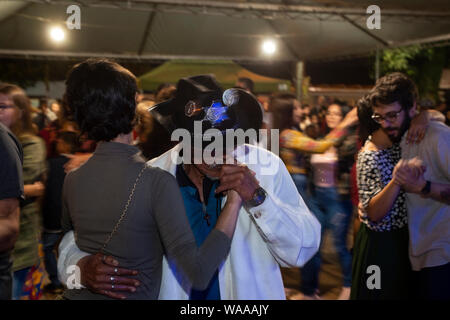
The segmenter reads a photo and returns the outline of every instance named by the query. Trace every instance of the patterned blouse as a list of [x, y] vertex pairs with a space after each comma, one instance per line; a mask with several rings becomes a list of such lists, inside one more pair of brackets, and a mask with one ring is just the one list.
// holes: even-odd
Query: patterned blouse
[[[358, 190], [360, 201], [364, 209], [362, 218], [362, 222], [366, 224], [369, 229], [380, 232], [399, 229], [407, 225], [407, 215], [405, 199], [405, 194], [402, 189], [399, 194], [392, 207], [388, 213], [378, 222], [373, 222], [369, 220], [365, 211], [371, 199], [379, 193], [390, 181], [392, 177], [392, 173], [395, 166], [401, 157], [401, 150], [399, 144], [395, 144], [387, 149], [377, 151], [369, 150], [362, 151], [358, 154], [357, 167], [357, 178]], [[371, 140], [371, 136], [367, 139], [366, 144]]]

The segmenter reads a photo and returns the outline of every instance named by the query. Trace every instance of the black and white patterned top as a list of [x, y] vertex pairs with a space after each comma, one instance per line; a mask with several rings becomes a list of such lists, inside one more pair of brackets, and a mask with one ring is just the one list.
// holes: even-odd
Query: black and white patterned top
[[[367, 150], [359, 152], [357, 163], [357, 179], [359, 198], [360, 202], [365, 209], [372, 198], [382, 191], [385, 186], [389, 183], [392, 177], [392, 173], [395, 166], [401, 157], [401, 150], [399, 144], [395, 144], [387, 149], [376, 151]], [[363, 211], [362, 222], [366, 224], [369, 229], [376, 231], [388, 231], [398, 229], [407, 225], [407, 212], [405, 200], [405, 194], [402, 189], [400, 193], [391, 209], [381, 221], [377, 222], [373, 222], [368, 219], [366, 212]], [[371, 136], [366, 140], [366, 144], [371, 140]]]

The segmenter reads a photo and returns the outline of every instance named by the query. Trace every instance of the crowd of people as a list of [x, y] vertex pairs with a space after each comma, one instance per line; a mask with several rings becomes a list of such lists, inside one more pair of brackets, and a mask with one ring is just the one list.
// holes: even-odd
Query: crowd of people
[[[34, 111], [24, 90], [12, 84], [0, 84], [0, 147], [1, 151], [0, 224], [0, 299], [39, 299], [44, 291], [60, 295], [65, 299], [187, 299], [197, 300], [244, 299], [286, 299], [280, 267], [300, 268], [302, 299], [320, 299], [319, 274], [321, 267], [321, 246], [325, 231], [330, 231], [342, 273], [341, 300], [419, 299], [450, 299], [450, 132], [445, 115], [438, 111], [420, 109], [416, 85], [406, 75], [395, 73], [386, 75], [354, 106], [342, 100], [321, 97], [315, 105], [302, 103], [291, 93], [273, 93], [268, 100], [257, 100], [251, 79], [239, 78], [234, 88], [224, 91], [211, 74], [180, 79], [177, 84], [163, 84], [150, 96], [139, 94], [135, 76], [117, 63], [104, 59], [89, 59], [74, 66], [68, 74], [64, 98], [50, 105], [43, 98], [38, 109]], [[176, 129], [184, 129], [195, 138], [195, 122], [200, 122], [203, 136], [211, 128], [224, 135], [227, 130], [279, 130], [279, 157], [269, 151], [270, 146], [259, 141], [236, 141], [232, 148], [223, 145], [223, 159], [232, 158], [234, 163], [218, 164], [195, 159], [196, 145], [189, 151], [170, 137]], [[249, 156], [261, 157], [278, 168], [274, 174], [264, 174], [264, 164], [248, 162]], [[71, 266], [77, 266], [82, 274], [79, 283], [71, 283]], [[351, 225], [354, 229], [353, 248], [348, 245]], [[370, 273], [374, 265], [380, 273], [381, 281]], [[200, 144], [200, 154], [207, 150], [207, 145]]]

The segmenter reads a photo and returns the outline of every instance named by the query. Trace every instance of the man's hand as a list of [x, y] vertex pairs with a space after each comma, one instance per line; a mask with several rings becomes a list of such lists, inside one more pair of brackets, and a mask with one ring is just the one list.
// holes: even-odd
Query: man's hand
[[255, 177], [255, 173], [249, 169], [246, 165], [243, 164], [233, 165], [226, 164], [222, 166], [220, 176], [220, 184], [216, 190], [216, 193], [218, 193], [229, 190], [235, 190], [245, 202], [253, 198], [255, 190], [259, 187], [259, 183]]
[[424, 174], [426, 170], [426, 168], [421, 160], [417, 158], [414, 158], [410, 160], [400, 160], [394, 169], [393, 176], [396, 182], [401, 185], [404, 190], [409, 193], [415, 193], [419, 194], [427, 182], [424, 178]]
[[122, 292], [135, 292], [137, 288], [140, 284], [138, 280], [125, 277], [121, 277], [130, 275], [134, 276], [138, 274], [137, 271], [121, 268], [118, 267], [118, 262], [112, 256], [105, 256], [99, 253], [95, 255], [90, 255], [81, 259], [77, 264], [81, 271], [81, 284], [83, 285], [93, 292], [117, 299], [125, 299], [126, 297]]

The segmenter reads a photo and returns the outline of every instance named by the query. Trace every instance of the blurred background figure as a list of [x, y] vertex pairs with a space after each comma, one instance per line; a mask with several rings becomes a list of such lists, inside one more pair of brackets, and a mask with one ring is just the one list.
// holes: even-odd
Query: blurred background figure
[[[350, 131], [348, 127], [355, 125], [357, 120], [356, 109], [343, 120], [344, 113], [339, 105], [329, 106], [334, 115], [328, 115], [329, 133], [321, 140], [313, 140], [300, 131], [298, 124], [299, 118], [300, 103], [293, 94], [279, 94], [272, 99], [270, 105], [274, 118], [274, 128], [280, 129], [280, 155], [293, 179], [300, 194], [311, 212], [317, 216], [322, 225], [322, 233], [329, 223], [334, 223], [335, 227], [331, 228], [334, 232], [335, 243], [340, 254], [344, 273], [344, 285], [345, 289], [342, 298], [349, 298], [349, 282], [351, 278], [351, 255], [346, 248], [346, 244], [342, 245], [342, 238], [347, 239], [341, 233], [348, 228], [349, 220], [352, 214], [351, 203], [349, 208], [343, 209], [339, 198], [335, 179], [336, 171], [334, 167], [338, 165], [338, 159], [337, 150], [334, 146], [338, 147], [342, 146]], [[301, 289], [304, 299], [320, 299], [317, 294], [318, 284], [318, 275], [320, 268], [320, 254], [318, 253], [302, 268], [302, 282]], [[331, 172], [327, 172], [326, 178], [330, 180], [330, 189], [320, 191], [320, 197], [324, 197], [322, 193], [330, 192], [330, 199], [318, 199], [317, 188], [310, 188], [315, 180], [322, 181], [324, 172], [316, 166], [321, 160], [316, 157], [322, 154], [326, 160], [332, 154]], [[331, 212], [326, 215], [322, 213], [322, 209], [319, 205], [330, 206]], [[313, 166], [314, 174], [309, 169], [309, 158]], [[315, 156], [316, 162], [312, 161]]]
[[48, 293], [55, 294], [62, 293], [63, 287], [58, 279], [57, 272], [57, 263], [55, 253], [55, 246], [61, 237], [62, 189], [65, 176], [64, 166], [70, 159], [68, 156], [76, 153], [80, 146], [77, 132], [63, 131], [58, 133], [56, 147], [57, 156], [52, 158], [47, 161], [48, 167], [48, 171], [42, 208], [43, 218], [43, 227], [42, 238], [44, 254], [45, 268], [48, 274], [50, 282], [44, 287], [44, 291]]
[[[57, 155], [56, 148], [56, 143], [57, 135], [61, 128], [65, 120], [64, 118], [64, 114], [63, 110], [60, 105], [57, 101], [53, 101], [48, 111], [55, 115], [55, 117], [51, 116], [45, 118], [49, 120], [43, 128], [39, 130], [38, 134], [45, 142], [47, 153], [47, 158], [55, 157]], [[39, 115], [35, 117], [39, 117]]]
[[314, 107], [310, 112], [309, 116], [310, 124], [306, 126], [305, 130], [304, 130], [306, 134], [310, 137], [314, 139], [319, 139], [322, 135], [321, 124], [322, 122], [320, 118], [319, 120], [319, 115], [318, 111]]
[[248, 92], [249, 93], [254, 94], [254, 82], [250, 78], [244, 77], [240, 77], [236, 82], [236, 87], [240, 88]]
[[52, 122], [56, 120], [57, 119], [57, 115], [48, 107], [48, 103], [47, 99], [43, 98], [39, 100], [39, 104], [38, 111], [33, 118], [33, 122], [38, 128], [38, 132], [39, 132], [46, 127]]
[[[8, 117], [4, 115], [8, 113], [15, 107], [8, 95], [0, 93], [0, 190], [0, 300], [10, 300], [12, 297], [12, 269], [11, 251], [13, 250], [19, 231], [20, 201], [23, 197], [24, 192], [23, 187], [22, 169], [23, 153], [21, 145], [14, 135], [4, 124]], [[3, 85], [0, 84], [0, 92], [3, 90]]]
[[59, 118], [61, 118], [60, 114], [62, 111], [61, 107], [60, 102], [56, 101], [54, 101], [51, 103], [50, 110]]
[[307, 127], [311, 125], [310, 112], [310, 106], [307, 104], [303, 104], [299, 102], [299, 103], [295, 105], [294, 112], [294, 120], [296, 124], [300, 129], [303, 133], [305, 131]]
[[[254, 128], [257, 133], [257, 139], [256, 144], [259, 146], [269, 150], [271, 149], [271, 138], [270, 131], [273, 127], [273, 120], [272, 115], [269, 104], [269, 99], [266, 97], [257, 97], [263, 116], [263, 120], [261, 128]], [[254, 83], [252, 79], [245, 77], [239, 77], [236, 82], [235, 87], [242, 89], [251, 94], [255, 95], [254, 90]]]
[[159, 156], [170, 149], [177, 144], [171, 140], [169, 132], [164, 128], [152, 112], [148, 110], [156, 103], [160, 103], [174, 97], [176, 92], [176, 86], [169, 83], [164, 83], [159, 86], [155, 92], [155, 101], [145, 100], [138, 104], [136, 109], [137, 123], [134, 129], [134, 137], [136, 146], [141, 150], [142, 154], [147, 161]]
[[39, 299], [41, 293], [41, 286], [43, 278], [43, 273], [39, 266], [39, 259], [38, 250], [41, 221], [40, 222], [41, 213], [38, 200], [44, 193], [44, 184], [46, 167], [45, 163], [46, 151], [44, 142], [37, 135], [31, 119], [31, 107], [29, 99], [22, 89], [14, 85], [5, 84], [0, 87], [0, 93], [3, 97], [5, 103], [10, 106], [1, 116], [0, 121], [11, 130], [20, 141], [24, 153], [23, 168], [24, 190], [25, 200], [21, 202], [20, 225], [19, 236], [12, 254], [13, 262], [13, 299]]
[[[338, 299], [348, 300], [350, 296], [351, 278], [351, 268], [352, 258], [347, 245], [347, 237], [353, 211], [350, 195], [350, 170], [354, 162], [354, 156], [357, 151], [357, 143], [358, 137], [354, 129], [350, 129], [346, 137], [335, 146], [331, 147], [321, 154], [315, 154], [310, 157], [314, 199], [315, 205], [313, 212], [322, 225], [322, 231], [330, 230], [342, 270], [343, 278], [343, 288]], [[321, 262], [319, 251], [305, 266], [302, 270], [302, 284], [305, 291], [311, 292], [314, 286], [314, 291], [318, 289], [318, 279]], [[327, 109], [325, 119], [328, 133], [338, 127], [351, 108], [341, 103], [333, 103]], [[356, 115], [356, 109], [352, 112]]]
[[[154, 100], [156, 100], [156, 98], [160, 93], [162, 91], [166, 89], [175, 88], [176, 90], [176, 86], [174, 84], [170, 83], [161, 83], [157, 88], [154, 93]], [[141, 102], [143, 102], [142, 100]]]
[[155, 102], [156, 104], [170, 99], [175, 95], [176, 90], [176, 86], [172, 84], [164, 84], [159, 86], [162, 88], [159, 88], [155, 93]]
[[[136, 111], [138, 120], [134, 129], [137, 136], [136, 145], [141, 151], [144, 157], [148, 160], [155, 158], [169, 150], [177, 144], [176, 141], [171, 141], [171, 137], [169, 133], [159, 122], [152, 112], [147, 111], [154, 104], [150, 102], [141, 102], [137, 107]], [[161, 93], [166, 89], [162, 89]], [[173, 96], [174, 91], [172, 93]]]

